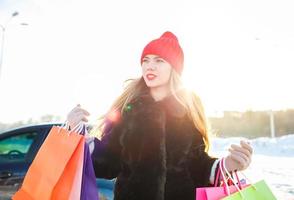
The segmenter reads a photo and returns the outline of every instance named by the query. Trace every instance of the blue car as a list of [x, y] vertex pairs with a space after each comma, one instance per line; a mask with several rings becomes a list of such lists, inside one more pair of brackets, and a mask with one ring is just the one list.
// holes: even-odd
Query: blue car
[[[0, 200], [10, 200], [12, 196], [20, 187], [26, 173], [36, 154], [44, 141], [50, 130], [52, 126], [59, 126], [62, 124], [55, 124], [51, 123], [49, 124], [45, 124], [33, 125], [21, 127], [11, 130], [0, 133]], [[114, 180], [99, 179], [99, 177], [96, 181], [101, 199], [112, 200], [113, 198]]]

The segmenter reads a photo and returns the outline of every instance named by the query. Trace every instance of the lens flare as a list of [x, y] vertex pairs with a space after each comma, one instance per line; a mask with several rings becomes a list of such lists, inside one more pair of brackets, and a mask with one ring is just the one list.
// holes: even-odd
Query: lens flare
[[118, 111], [113, 111], [109, 114], [108, 119], [113, 122], [118, 122], [120, 118], [120, 112]]

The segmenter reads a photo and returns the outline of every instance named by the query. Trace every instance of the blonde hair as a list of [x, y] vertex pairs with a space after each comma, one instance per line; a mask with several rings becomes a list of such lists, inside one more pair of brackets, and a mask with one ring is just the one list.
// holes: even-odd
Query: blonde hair
[[[205, 146], [205, 151], [207, 152], [210, 146], [209, 139], [209, 134], [207, 118], [206, 118], [203, 106], [199, 97], [193, 92], [184, 89], [182, 82], [180, 77], [176, 71], [172, 69], [171, 76], [169, 81], [170, 91], [174, 96], [179, 103], [184, 107], [187, 112], [188, 116], [192, 121], [198, 131], [199, 131], [203, 138]], [[125, 82], [129, 82], [129, 83], [121, 95], [115, 100], [110, 109], [107, 113], [100, 118], [102, 120], [98, 126], [98, 130], [103, 138], [104, 132], [103, 134], [103, 130], [107, 117], [113, 112], [117, 111], [123, 114], [128, 105], [132, 100], [136, 98], [145, 91], [148, 91], [148, 87], [147, 87], [143, 78], [142, 77], [137, 79], [130, 79]]]

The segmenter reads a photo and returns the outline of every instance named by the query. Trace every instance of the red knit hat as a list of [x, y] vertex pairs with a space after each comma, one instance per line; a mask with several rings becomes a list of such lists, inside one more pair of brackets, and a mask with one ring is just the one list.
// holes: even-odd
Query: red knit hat
[[143, 59], [146, 55], [151, 54], [157, 55], [165, 60], [170, 63], [175, 70], [177, 71], [180, 75], [183, 69], [184, 56], [183, 51], [180, 45], [176, 36], [172, 33], [168, 31], [164, 33], [163, 34], [160, 38], [153, 40], [145, 46], [141, 56], [141, 65], [143, 60]]

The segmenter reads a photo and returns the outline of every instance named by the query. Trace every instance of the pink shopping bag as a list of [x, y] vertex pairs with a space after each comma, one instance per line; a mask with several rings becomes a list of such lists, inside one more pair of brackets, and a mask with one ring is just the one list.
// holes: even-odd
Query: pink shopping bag
[[[218, 200], [222, 198], [227, 196], [231, 193], [232, 194], [238, 191], [238, 190], [235, 185], [228, 186], [225, 181], [223, 185], [224, 186], [217, 186], [221, 174], [221, 180], [225, 180], [225, 174], [224, 176], [222, 165], [223, 167], [223, 159], [220, 160], [220, 165], [218, 169], [216, 178], [215, 179], [214, 187], [206, 187], [196, 188], [196, 200]], [[238, 185], [239, 185], [241, 189], [246, 187], [250, 185], [241, 184], [238, 177], [237, 173], [235, 174], [238, 181]]]
[[[78, 162], [77, 163], [77, 168], [73, 183], [69, 197], [70, 200], [80, 200], [81, 193], [82, 177], [84, 163], [83, 162], [84, 158], [84, 154], [82, 154], [79, 158]], [[84, 144], [81, 151], [84, 152]]]

